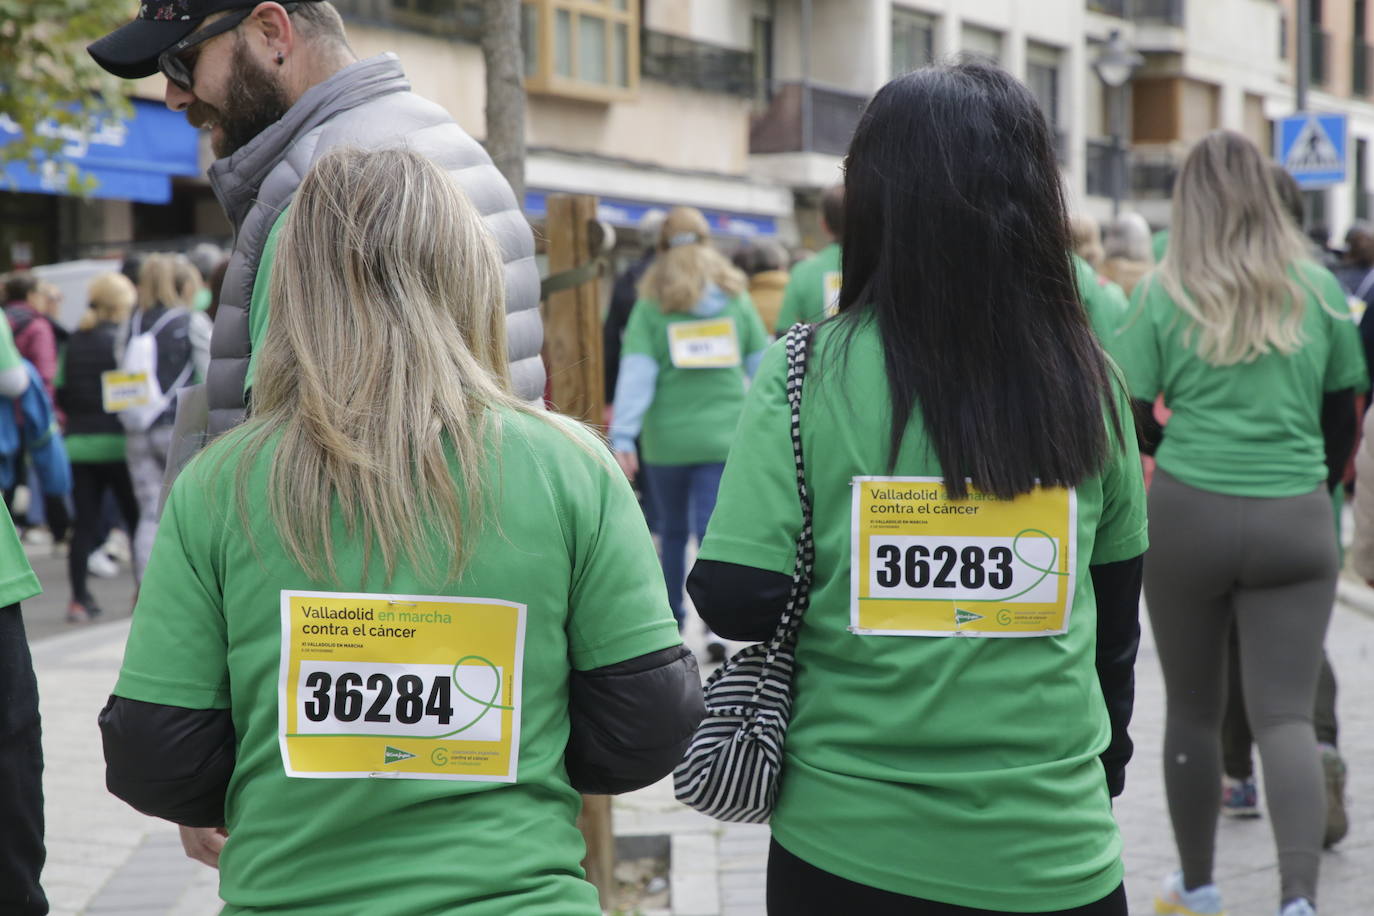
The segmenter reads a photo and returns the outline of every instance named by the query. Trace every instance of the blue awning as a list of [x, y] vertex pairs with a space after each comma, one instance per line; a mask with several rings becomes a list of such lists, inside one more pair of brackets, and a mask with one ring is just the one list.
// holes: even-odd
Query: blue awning
[[[67, 194], [66, 172], [56, 167], [59, 163], [72, 162], [98, 182], [91, 196], [165, 205], [171, 198], [171, 177], [199, 175], [199, 133], [187, 123], [184, 114], [172, 111], [158, 103], [133, 99], [133, 116], [116, 123], [98, 123], [88, 132], [47, 123], [41, 130], [58, 133], [66, 143], [54, 161], [43, 161], [36, 169], [26, 162], [8, 163], [0, 190], [55, 194]], [[7, 118], [0, 118], [0, 146], [16, 141], [20, 135], [19, 127]]]
[[[751, 238], [777, 236], [776, 220], [769, 216], [700, 208], [715, 235], [746, 239]], [[668, 210], [670, 205], [599, 196], [598, 201], [598, 219], [615, 226], [636, 227], [641, 219], [650, 209]], [[525, 194], [525, 212], [528, 217], [541, 218], [547, 216], [547, 195], [559, 192], [538, 190], [530, 190]]]

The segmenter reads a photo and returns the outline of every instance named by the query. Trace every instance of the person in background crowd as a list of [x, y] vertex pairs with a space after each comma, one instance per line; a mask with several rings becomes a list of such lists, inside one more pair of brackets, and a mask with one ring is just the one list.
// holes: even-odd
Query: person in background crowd
[[[42, 588], [29, 563], [7, 511], [0, 521], [0, 699], [0, 822], [0, 912], [17, 916], [41, 916], [50, 910], [40, 880], [46, 855], [44, 837], [43, 755], [38, 689], [19, 603], [40, 594]], [[7, 322], [0, 322], [0, 398], [19, 399], [30, 386], [30, 376], [15, 346]], [[0, 402], [0, 407], [12, 411], [13, 404]]]
[[207, 291], [201, 271], [186, 256], [174, 256], [174, 277], [178, 301], [189, 304], [190, 311], [188, 325], [188, 334], [190, 339], [194, 366], [193, 383], [205, 381], [210, 361], [210, 343], [213, 327], [211, 321], [204, 312], [201, 304]]
[[749, 294], [767, 333], [771, 335], [778, 332], [776, 327], [789, 277], [787, 269], [787, 250], [775, 239], [765, 238], [748, 241], [740, 247], [732, 258], [734, 265], [746, 274], [749, 280]]
[[806, 247], [799, 246], [788, 249], [788, 267], [789, 271], [793, 269], [800, 264], [815, 256], [816, 252]]
[[1100, 270], [1104, 257], [1104, 251], [1100, 226], [1095, 218], [1087, 214], [1077, 214], [1070, 219], [1072, 250], [1088, 264], [1095, 272]]
[[212, 291], [208, 285], [209, 279], [216, 266], [225, 260], [224, 252], [216, 245], [207, 242], [198, 244], [186, 254], [187, 259], [196, 269], [205, 283], [200, 289], [193, 304], [196, 311], [205, 312], [214, 301]]
[[1149, 226], [1143, 217], [1136, 213], [1125, 213], [1108, 225], [1104, 235], [1104, 258], [1100, 271], [1101, 275], [1121, 288], [1128, 299], [1140, 279], [1154, 267]]
[[51, 400], [55, 391], [53, 383], [57, 370], [57, 346], [54, 325], [45, 313], [47, 300], [42, 291], [42, 284], [35, 275], [26, 271], [9, 274], [5, 284], [5, 312], [19, 355], [34, 365]]
[[[642, 215], [637, 227], [639, 239], [643, 249], [636, 260], [616, 278], [603, 328], [606, 416], [602, 425], [610, 427], [615, 394], [620, 368], [622, 340], [638, 295], [638, 287], [645, 273], [653, 262], [666, 211], [653, 207]], [[651, 532], [657, 532], [657, 514], [651, 489], [652, 481], [644, 474], [631, 482], [637, 492], [646, 523]]]
[[657, 255], [640, 283], [640, 294], [625, 333], [610, 436], [617, 460], [628, 478], [647, 477], [661, 544], [662, 567], [670, 606], [680, 628], [684, 624], [683, 590], [689, 533], [701, 540], [715, 505], [720, 478], [744, 398], [746, 380], [753, 376], [769, 340], [746, 291], [747, 278], [711, 245], [706, 217], [696, 208], [676, 207], [669, 212], [660, 231]]
[[1347, 232], [1344, 263], [1335, 269], [1335, 273], [1347, 294], [1355, 300], [1356, 307], [1362, 310], [1359, 323], [1360, 334], [1367, 364], [1374, 365], [1374, 314], [1374, 310], [1369, 307], [1374, 301], [1374, 227], [1365, 222], [1355, 222]]
[[[162, 322], [155, 335], [157, 381], [162, 392], [169, 393], [190, 383], [198, 365], [208, 365], [208, 354], [203, 348], [209, 341], [198, 340], [192, 333], [191, 299], [182, 297], [184, 292], [194, 295], [194, 287], [178, 283], [178, 257], [170, 254], [152, 254], [142, 260], [138, 289], [138, 306], [128, 324], [128, 335], [151, 332]], [[170, 449], [175, 408], [173, 401], [147, 430], [128, 430], [126, 442], [127, 463], [138, 506], [138, 521], [134, 536], [134, 568], [136, 581], [141, 581], [157, 529], [159, 503]]]
[[1339, 252], [1332, 250], [1330, 243], [1330, 230], [1325, 224], [1315, 223], [1307, 229], [1306, 236], [1310, 243], [1321, 256], [1317, 259], [1319, 264], [1329, 269], [1335, 269], [1340, 263]]
[[[271, 282], [274, 333], [266, 339], [252, 418], [193, 460], [172, 487], [113, 696], [100, 717], [110, 789], [143, 812], [211, 831], [219, 842], [195, 848], [220, 870], [219, 892], [231, 912], [287, 914], [460, 913], [470, 916], [599, 916], [597, 890], [583, 878], [578, 790], [609, 795], [647, 785], [667, 774], [680, 758], [703, 712], [699, 673], [668, 612], [651, 542], [625, 479], [591, 431], [516, 397], [508, 370], [501, 252], [477, 210], [445, 171], [415, 152], [336, 150], [319, 159], [304, 179], [284, 225]], [[344, 700], [319, 707], [319, 676], [333, 671], [342, 691], [353, 677], [367, 712], [370, 752], [348, 759], [331, 735], [360, 717]], [[357, 637], [329, 638], [320, 618], [367, 620], [375, 607], [407, 626], [356, 626]], [[328, 589], [298, 596], [283, 619], [282, 600], [293, 589]], [[302, 701], [280, 714], [279, 690]], [[333, 642], [324, 662], [309, 649]], [[366, 643], [373, 654], [351, 652], [346, 643]]]
[[[1121, 840], [1109, 799], [1122, 791], [1129, 756], [1141, 558], [1146, 546], [1143, 485], [1126, 399], [1087, 321], [1077, 293], [1054, 141], [1034, 96], [1007, 72], [976, 59], [917, 70], [880, 88], [860, 119], [846, 159], [844, 262], [838, 318], [814, 328], [799, 419], [789, 409], [783, 348], [769, 350], [751, 390], [722, 482], [721, 498], [688, 585], [697, 608], [721, 636], [755, 641], [771, 637], [786, 606], [802, 522], [790, 430], [798, 422], [814, 516], [813, 584], [797, 642], [793, 697], [768, 862], [768, 910], [777, 916], [1067, 912], [1080, 916], [1125, 916]], [[1016, 638], [998, 638], [1018, 605], [968, 591], [987, 582], [988, 555], [966, 553], [948, 587], [939, 584], [945, 539], [974, 531], [1018, 537], [1029, 526], [1049, 531], [1072, 549], [1042, 563], [1055, 572], [1052, 619], [1028, 620]], [[1015, 564], [1009, 555], [993, 587], [1010, 596], [1045, 574]], [[864, 599], [870, 579], [856, 564], [892, 589]], [[938, 602], [882, 600], [904, 590]]]
[[640, 254], [615, 280], [603, 329], [603, 337], [605, 368], [605, 398], [608, 405], [613, 401], [620, 365], [621, 346], [625, 330], [638, 297], [638, 287], [645, 273], [653, 262], [662, 225], [667, 212], [654, 207], [640, 217], [637, 229], [642, 249]]
[[127, 531], [137, 530], [139, 514], [126, 458], [126, 434], [118, 416], [104, 411], [102, 373], [117, 369], [116, 350], [120, 334], [137, 301], [137, 290], [122, 274], [110, 273], [97, 276], [89, 286], [89, 307], [75, 333], [71, 334], [58, 375], [58, 399], [67, 414], [66, 444], [72, 468], [74, 505], [73, 534], [67, 562], [71, 597], [67, 614], [68, 622], [84, 622], [102, 613], [87, 586], [88, 564], [108, 534], [102, 515], [107, 494], [112, 495]]
[[482, 148], [438, 106], [414, 94], [394, 53], [359, 61], [350, 47], [340, 14], [327, 0], [299, 0], [285, 4], [255, 0], [148, 0], [139, 4], [136, 19], [90, 45], [87, 51], [102, 68], [123, 79], [142, 79], [161, 72], [166, 78], [165, 97], [169, 109], [185, 112], [192, 126], [208, 128], [215, 161], [208, 178], [234, 229], [234, 246], [216, 318], [215, 371], [207, 375], [208, 431], [187, 430], [195, 446], [242, 421], [253, 382], [255, 358], [270, 328], [267, 288], [274, 259], [275, 227], [284, 217], [301, 176], [315, 160], [337, 146], [382, 147], [405, 144], [441, 164], [482, 205], [483, 217], [500, 243], [507, 268], [507, 307], [513, 374], [518, 394], [533, 401], [543, 393], [542, 326], [538, 309], [539, 287], [532, 233], [509, 186]]
[[1074, 252], [1071, 256], [1080, 297], [1094, 331], [1104, 344], [1115, 334], [1127, 311], [1129, 301], [1120, 286], [1095, 271], [1085, 259]]
[[[1339, 569], [1330, 488], [1340, 481], [1355, 435], [1354, 398], [1368, 383], [1359, 340], [1338, 282], [1309, 258], [1307, 243], [1285, 210], [1263, 155], [1240, 133], [1214, 130], [1190, 151], [1174, 187], [1170, 245], [1160, 268], [1137, 288], [1129, 317], [1110, 349], [1127, 376], [1149, 447], [1158, 441], [1157, 466], [1149, 496], [1151, 550], [1145, 564], [1145, 591], [1165, 682], [1167, 706], [1163, 757], [1165, 784], [1182, 869], [1166, 877], [1156, 905], [1159, 913], [1214, 914], [1223, 910], [1213, 870], [1223, 771], [1218, 735], [1225, 709], [1227, 636], [1237, 627], [1244, 698], [1264, 766], [1265, 792], [1279, 858], [1281, 916], [1308, 916], [1316, 912], [1317, 882], [1326, 810], [1321, 765], [1312, 720], [1324, 639]], [[1161, 441], [1148, 409], [1161, 393], [1173, 413]]]
[[[1223, 788], [1221, 814], [1241, 818], [1259, 817], [1258, 786], [1254, 778], [1253, 735], [1245, 706], [1238, 635], [1233, 623], [1228, 640], [1228, 672], [1227, 703], [1222, 726]], [[1338, 751], [1337, 684], [1328, 655], [1323, 648], [1313, 719], [1325, 780], [1327, 812], [1323, 846], [1329, 848], [1345, 837], [1349, 826], [1344, 796], [1347, 765]], [[1301, 228], [1304, 210], [1301, 192], [1295, 180], [1282, 166], [1270, 163], [1269, 171], [1284, 207], [1296, 228]], [[1341, 544], [1341, 511], [1345, 501], [1345, 487], [1337, 483], [1332, 492], [1337, 545]], [[1312, 246], [1311, 255], [1315, 261], [1322, 255]]]
[[816, 323], [835, 314], [840, 284], [841, 247], [843, 243], [845, 228], [844, 188], [841, 184], [826, 189], [822, 194], [820, 213], [822, 230], [833, 240], [812, 257], [793, 265], [776, 322], [776, 328], [783, 332], [797, 322]]

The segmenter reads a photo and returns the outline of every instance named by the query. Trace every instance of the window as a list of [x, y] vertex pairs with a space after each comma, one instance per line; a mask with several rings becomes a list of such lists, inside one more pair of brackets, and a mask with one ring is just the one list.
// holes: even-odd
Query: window
[[1026, 83], [1039, 103], [1051, 132], [1054, 136], [1059, 154], [1063, 156], [1065, 148], [1060, 122], [1060, 51], [1053, 47], [1031, 43], [1027, 46], [1026, 73]]
[[524, 0], [522, 12], [522, 38], [526, 59], [526, 83], [528, 91], [604, 101], [630, 98], [638, 87], [639, 49], [638, 3], [633, 0]]
[[892, 75], [897, 76], [930, 64], [934, 59], [934, 38], [935, 20], [932, 16], [894, 7], [892, 14], [892, 44], [891, 63]]
[[1001, 63], [1003, 51], [1001, 33], [980, 27], [965, 25], [962, 31], [962, 50], [971, 54], [983, 57], [994, 63]]

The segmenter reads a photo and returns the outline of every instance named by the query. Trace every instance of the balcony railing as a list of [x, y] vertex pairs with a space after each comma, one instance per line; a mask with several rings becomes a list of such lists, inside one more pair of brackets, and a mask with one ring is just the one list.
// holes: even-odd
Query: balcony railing
[[1359, 37], [1355, 37], [1352, 47], [1352, 93], [1359, 95], [1370, 95], [1371, 81], [1370, 65], [1374, 60], [1374, 50]]
[[751, 98], [755, 95], [754, 57], [752, 52], [723, 47], [646, 29], [641, 32], [641, 72], [643, 77], [669, 82], [678, 87], [685, 87]]
[[1125, 18], [1127, 14], [1127, 0], [1088, 0], [1087, 9], [1114, 17]]
[[1179, 158], [1173, 150], [1143, 148], [1137, 147], [1131, 151], [1130, 175], [1131, 179], [1131, 192], [1136, 199], [1152, 199], [1167, 198], [1171, 196], [1179, 168]]
[[1113, 145], [1110, 140], [1088, 139], [1085, 145], [1085, 183], [1087, 195], [1111, 198], [1114, 188], [1114, 168], [1115, 162]]
[[[805, 87], [798, 83], [783, 83], [776, 86], [772, 100], [766, 111], [754, 118], [750, 134], [750, 153], [815, 152], [833, 155], [844, 155], [867, 100], [867, 96], [813, 85]], [[811, 129], [809, 138], [804, 135], [803, 103], [807, 99], [811, 105]]]
[[1184, 23], [1184, 0], [1134, 0], [1131, 4], [1131, 16], [1135, 21], [1143, 23], [1155, 23], [1181, 27]]

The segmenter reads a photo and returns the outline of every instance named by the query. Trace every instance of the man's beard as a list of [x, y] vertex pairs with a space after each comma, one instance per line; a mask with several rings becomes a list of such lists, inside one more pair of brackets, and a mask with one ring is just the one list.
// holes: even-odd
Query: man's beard
[[219, 128], [218, 136], [212, 134], [212, 150], [217, 158], [227, 157], [248, 143], [283, 116], [291, 106], [284, 91], [272, 72], [259, 65], [248, 51], [247, 44], [241, 38], [236, 41], [229, 80], [226, 89], [226, 101], [217, 109], [200, 101], [194, 102], [188, 110], [188, 120], [198, 126], [209, 124]]

